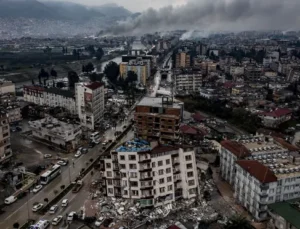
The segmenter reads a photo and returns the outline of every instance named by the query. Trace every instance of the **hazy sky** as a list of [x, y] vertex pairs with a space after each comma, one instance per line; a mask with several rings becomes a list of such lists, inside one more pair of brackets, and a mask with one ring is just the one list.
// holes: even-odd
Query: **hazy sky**
[[82, 4], [87, 5], [100, 5], [108, 3], [115, 3], [128, 9], [134, 12], [140, 12], [147, 9], [151, 7], [156, 9], [164, 6], [171, 5], [179, 5], [183, 4], [188, 0], [66, 0], [68, 1]]

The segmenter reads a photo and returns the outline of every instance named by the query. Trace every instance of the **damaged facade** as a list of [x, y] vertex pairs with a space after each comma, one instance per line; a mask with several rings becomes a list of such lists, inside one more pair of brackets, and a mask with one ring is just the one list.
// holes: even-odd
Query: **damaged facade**
[[103, 177], [104, 178], [103, 191], [107, 196], [114, 197], [121, 197], [127, 199], [132, 199], [136, 200], [144, 207], [156, 207], [170, 203], [182, 198], [189, 199], [196, 197], [199, 193], [198, 185], [198, 175], [194, 149], [182, 147], [163, 145], [150, 146], [149, 143], [143, 140], [136, 139], [127, 142], [111, 152], [110, 156], [101, 160], [101, 167], [104, 172]]

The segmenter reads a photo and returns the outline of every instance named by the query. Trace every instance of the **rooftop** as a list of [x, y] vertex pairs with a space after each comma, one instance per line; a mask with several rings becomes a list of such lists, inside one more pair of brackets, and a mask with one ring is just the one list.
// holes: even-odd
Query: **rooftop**
[[169, 100], [169, 104], [163, 104], [163, 99], [165, 98], [155, 98], [149, 97], [145, 97], [139, 102], [138, 106], [143, 106], [160, 107], [170, 107], [180, 109], [181, 107], [178, 100], [173, 100], [173, 101], [172, 105]]
[[296, 228], [300, 228], [300, 217], [299, 219], [300, 211], [300, 198], [298, 198], [296, 199], [288, 200], [283, 202], [273, 203], [275, 204], [270, 204], [268, 207], [270, 211], [271, 212], [276, 214], [280, 216]]
[[275, 117], [281, 117], [292, 113], [292, 110], [291, 110], [287, 108], [278, 108], [273, 111], [269, 112], [265, 112], [261, 113], [261, 115]]
[[74, 92], [68, 90], [64, 90], [57, 88], [48, 88], [44, 90], [48, 93], [64, 96], [65, 97], [74, 98]]
[[104, 84], [100, 82], [93, 82], [93, 83], [85, 85], [86, 87], [92, 90], [94, 90], [103, 86], [104, 86]]
[[250, 151], [243, 145], [240, 143], [235, 141], [225, 140], [221, 142], [222, 147], [223, 147], [235, 155], [238, 159], [244, 158], [251, 155]]
[[242, 160], [235, 162], [252, 176], [254, 177], [262, 183], [268, 183], [275, 182], [277, 181], [277, 177], [275, 175], [270, 169], [259, 162], [254, 160]]
[[133, 139], [135, 140], [128, 141], [122, 144], [123, 145], [114, 150], [117, 152], [140, 152], [151, 151], [152, 147], [151, 149], [150, 143], [144, 140], [138, 139]]

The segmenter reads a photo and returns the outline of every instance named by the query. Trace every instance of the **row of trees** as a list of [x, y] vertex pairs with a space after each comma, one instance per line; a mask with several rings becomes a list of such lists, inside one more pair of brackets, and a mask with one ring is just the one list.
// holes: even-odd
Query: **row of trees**
[[[259, 63], [263, 63], [263, 58], [265, 58], [266, 54], [266, 50], [264, 49], [257, 51], [254, 49], [252, 49], [248, 52], [246, 52], [240, 49], [236, 48], [234, 48], [228, 55], [233, 57], [239, 62], [241, 62], [244, 57], [252, 58], [253, 59], [257, 62]], [[222, 52], [222, 55], [226, 54], [226, 52]]]

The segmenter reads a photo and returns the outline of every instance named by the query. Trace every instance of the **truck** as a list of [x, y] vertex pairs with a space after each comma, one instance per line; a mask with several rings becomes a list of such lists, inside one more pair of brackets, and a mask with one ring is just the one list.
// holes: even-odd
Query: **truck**
[[75, 184], [72, 190], [73, 193], [75, 193], [79, 192], [83, 185], [83, 181], [82, 180], [78, 180]]

